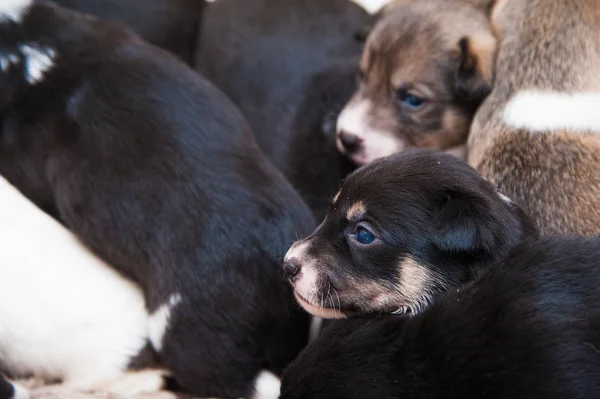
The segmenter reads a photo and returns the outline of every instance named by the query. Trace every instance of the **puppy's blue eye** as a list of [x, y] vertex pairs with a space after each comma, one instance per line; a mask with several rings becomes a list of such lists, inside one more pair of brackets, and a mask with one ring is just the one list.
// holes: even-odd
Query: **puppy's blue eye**
[[412, 94], [404, 92], [400, 92], [398, 96], [399, 101], [410, 108], [415, 109], [419, 108], [424, 104], [425, 100], [422, 98]]
[[359, 243], [364, 244], [370, 244], [375, 240], [375, 236], [369, 231], [362, 227], [360, 227], [356, 230], [355, 237], [355, 238]]

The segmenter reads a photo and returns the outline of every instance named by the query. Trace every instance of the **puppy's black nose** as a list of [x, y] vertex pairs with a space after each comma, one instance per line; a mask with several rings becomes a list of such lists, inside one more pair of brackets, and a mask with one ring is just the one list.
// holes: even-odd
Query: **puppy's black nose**
[[290, 259], [290, 260], [285, 262], [284, 265], [284, 270], [287, 276], [291, 278], [291, 277], [295, 277], [300, 271], [301, 267], [300, 267], [298, 262], [294, 259]]
[[346, 151], [351, 152], [355, 151], [360, 147], [362, 140], [362, 139], [357, 136], [353, 134], [348, 133], [344, 131], [339, 132], [339, 137], [342, 144]]

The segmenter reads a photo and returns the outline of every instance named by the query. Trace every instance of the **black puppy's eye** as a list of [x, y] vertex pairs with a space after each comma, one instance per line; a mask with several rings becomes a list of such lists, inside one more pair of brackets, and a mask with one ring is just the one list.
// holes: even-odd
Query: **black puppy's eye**
[[425, 99], [414, 94], [410, 93], [403, 89], [402, 89], [397, 92], [397, 100], [399, 104], [409, 109], [414, 110], [420, 109], [424, 105], [426, 101]]
[[371, 244], [375, 239], [375, 238], [374, 234], [370, 232], [370, 231], [363, 227], [358, 227], [354, 235], [356, 240], [360, 243], [366, 245]]

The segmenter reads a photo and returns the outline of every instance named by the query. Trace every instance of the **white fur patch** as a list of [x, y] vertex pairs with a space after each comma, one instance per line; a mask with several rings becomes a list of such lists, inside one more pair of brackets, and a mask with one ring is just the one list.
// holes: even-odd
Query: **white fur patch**
[[[358, 164], [368, 164], [376, 159], [388, 156], [401, 151], [405, 148], [402, 142], [391, 133], [372, 128], [368, 122], [370, 110], [373, 106], [369, 100], [362, 100], [357, 102], [353, 101], [347, 104], [339, 116], [337, 122], [337, 132], [343, 132], [356, 136], [362, 141], [360, 149], [353, 153], [348, 155], [352, 160]], [[339, 151], [346, 154], [346, 152], [338, 135], [336, 142]]]
[[517, 93], [507, 104], [504, 111], [504, 123], [512, 128], [528, 130], [535, 133], [540, 132], [550, 132], [563, 130], [576, 131], [600, 132], [600, 93], [582, 93], [570, 94], [557, 92], [539, 91], [530, 90]]
[[20, 22], [22, 16], [30, 5], [32, 4], [32, 0], [0, 0], [0, 19], [5, 18], [15, 22]]
[[181, 303], [182, 299], [181, 295], [177, 293], [171, 295], [167, 301], [154, 311], [150, 317], [149, 324], [149, 334], [151, 343], [156, 350], [160, 352], [162, 348], [164, 336], [168, 327], [171, 316], [171, 313], [174, 307]]
[[124, 398], [136, 396], [142, 394], [154, 393], [160, 391], [164, 386], [164, 377], [169, 374], [162, 370], [140, 370], [142, 371], [128, 372], [114, 381], [112, 381], [101, 388], [102, 391], [107, 392], [119, 398]]
[[511, 199], [507, 196], [499, 192], [497, 193], [499, 196], [505, 203], [509, 204], [511, 204], [513, 203]]
[[389, 0], [351, 0], [355, 3], [359, 5], [365, 9], [368, 12], [372, 14], [376, 13], [379, 9], [391, 1]]
[[13, 54], [7, 54], [9, 55], [0, 56], [0, 71], [4, 72], [8, 72], [12, 64], [16, 65], [18, 64], [20, 59], [17, 55]]
[[27, 389], [17, 384], [11, 382], [12, 386], [13, 384], [14, 394], [13, 399], [30, 399], [31, 397]]
[[315, 340], [319, 335], [321, 331], [323, 323], [323, 319], [320, 317], [315, 316], [311, 316], [311, 321], [309, 333], [309, 342], [311, 342]]
[[90, 252], [65, 228], [30, 202], [4, 179], [0, 178], [0, 282], [0, 367], [19, 377], [32, 374], [39, 378], [64, 380], [67, 384], [82, 389], [90, 389], [120, 376], [131, 360], [146, 344], [148, 328], [148, 317], [143, 296], [139, 287], [124, 278]]
[[275, 375], [268, 371], [262, 371], [258, 376], [255, 382], [255, 393], [252, 397], [252, 399], [275, 399], [279, 398], [281, 384], [279, 379]]
[[54, 64], [55, 53], [53, 49], [47, 47], [41, 48], [37, 48], [27, 45], [20, 46], [20, 50], [24, 57], [26, 74], [25, 78], [29, 84], [34, 84], [40, 82], [42, 79], [44, 74], [52, 68]]

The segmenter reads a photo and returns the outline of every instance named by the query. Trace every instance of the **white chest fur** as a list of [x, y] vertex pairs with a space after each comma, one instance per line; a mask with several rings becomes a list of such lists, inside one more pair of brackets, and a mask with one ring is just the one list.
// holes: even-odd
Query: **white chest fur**
[[71, 233], [32, 204], [4, 179], [0, 177], [0, 364], [17, 375], [32, 373], [40, 377], [63, 380], [67, 385], [84, 389], [96, 389], [121, 377], [131, 357], [137, 354], [144, 345], [148, 334], [148, 316], [142, 294], [138, 287], [125, 279], [83, 247]]

